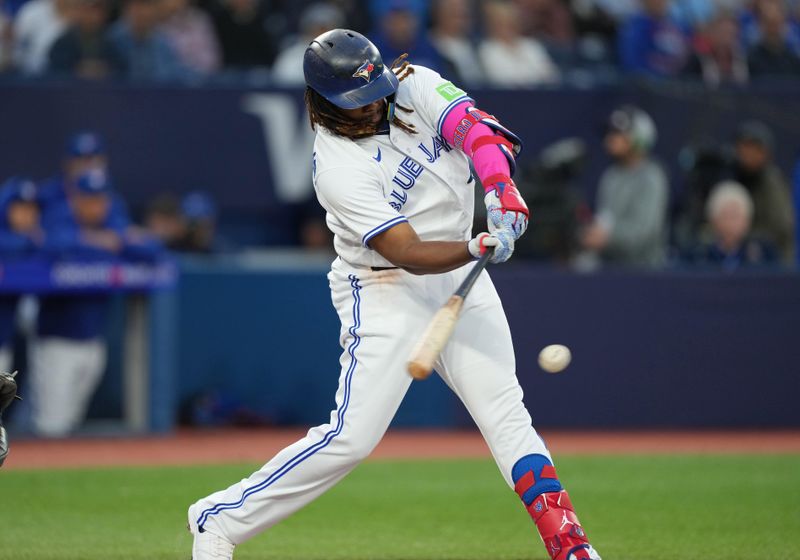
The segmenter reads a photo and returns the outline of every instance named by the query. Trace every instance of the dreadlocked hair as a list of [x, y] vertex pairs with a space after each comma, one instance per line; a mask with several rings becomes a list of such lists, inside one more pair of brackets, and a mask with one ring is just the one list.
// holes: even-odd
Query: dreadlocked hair
[[[365, 138], [374, 135], [378, 132], [379, 124], [362, 121], [355, 121], [347, 116], [336, 106], [310, 87], [306, 87], [304, 99], [308, 112], [311, 129], [316, 129], [317, 124], [337, 135], [353, 139]], [[394, 61], [390, 68], [395, 74], [401, 82], [415, 71], [407, 60], [408, 54], [403, 54]], [[391, 124], [410, 134], [417, 134], [414, 125], [405, 122], [397, 116], [396, 111], [391, 120]], [[413, 109], [407, 108], [396, 103], [395, 108], [406, 113], [412, 113]]]

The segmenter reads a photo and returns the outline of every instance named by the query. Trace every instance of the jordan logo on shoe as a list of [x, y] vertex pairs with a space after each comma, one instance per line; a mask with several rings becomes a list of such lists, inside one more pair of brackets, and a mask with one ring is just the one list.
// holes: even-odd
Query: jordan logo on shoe
[[569, 524], [571, 524], [567, 517], [567, 513], [565, 512], [564, 511], [562, 519], [562, 523], [560, 529], [561, 530], [563, 531], [564, 527]]

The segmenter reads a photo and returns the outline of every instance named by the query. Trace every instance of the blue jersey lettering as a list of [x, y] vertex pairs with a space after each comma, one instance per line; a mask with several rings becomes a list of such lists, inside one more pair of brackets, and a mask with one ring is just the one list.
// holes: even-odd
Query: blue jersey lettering
[[400, 211], [408, 199], [408, 195], [407, 191], [414, 187], [416, 180], [420, 177], [424, 170], [423, 166], [409, 157], [405, 157], [400, 164], [396, 173], [392, 180], [397, 185], [402, 189], [395, 189], [390, 193], [390, 197], [396, 199], [389, 202], [395, 210]]

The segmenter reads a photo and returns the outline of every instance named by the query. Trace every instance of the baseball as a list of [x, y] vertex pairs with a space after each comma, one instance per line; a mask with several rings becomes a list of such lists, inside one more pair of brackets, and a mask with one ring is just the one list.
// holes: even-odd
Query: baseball
[[553, 344], [542, 349], [539, 355], [538, 362], [542, 369], [550, 373], [558, 373], [565, 369], [569, 364], [571, 360], [571, 353], [568, 347], [560, 344]]

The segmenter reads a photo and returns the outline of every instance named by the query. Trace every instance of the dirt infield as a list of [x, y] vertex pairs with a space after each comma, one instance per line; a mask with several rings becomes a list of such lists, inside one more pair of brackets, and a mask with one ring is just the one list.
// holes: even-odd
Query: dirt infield
[[[138, 438], [95, 438], [60, 440], [30, 440], [13, 442], [12, 451], [5, 465], [6, 469], [32, 469], [110, 466], [179, 465], [251, 462], [266, 462], [275, 452], [305, 435], [304, 430], [234, 430], [202, 431], [182, 430], [171, 436]], [[544, 431], [543, 435], [553, 454], [624, 454], [721, 453], [800, 453], [800, 431], [758, 431], [736, 432], [721, 431], [679, 432], [578, 432]], [[372, 458], [451, 458], [489, 457], [489, 451], [478, 431], [390, 431], [374, 452]]]

